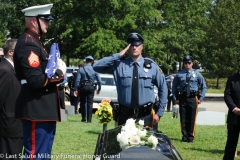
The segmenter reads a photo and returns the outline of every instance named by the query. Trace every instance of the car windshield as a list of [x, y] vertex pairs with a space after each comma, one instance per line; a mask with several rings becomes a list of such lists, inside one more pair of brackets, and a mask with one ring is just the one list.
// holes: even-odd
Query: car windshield
[[101, 81], [102, 85], [109, 85], [114, 86], [115, 84], [114, 79], [112, 78], [101, 77]]

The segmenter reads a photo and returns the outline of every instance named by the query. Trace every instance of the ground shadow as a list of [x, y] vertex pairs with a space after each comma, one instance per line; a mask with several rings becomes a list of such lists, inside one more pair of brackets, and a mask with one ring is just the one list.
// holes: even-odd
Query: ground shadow
[[98, 131], [89, 130], [91, 131], [86, 131], [86, 133], [96, 134], [100, 134], [102, 132], [96, 132]]
[[69, 119], [66, 121], [71, 122], [81, 122], [81, 120], [73, 120]]
[[218, 149], [212, 149], [212, 150], [200, 148], [184, 148], [187, 150], [194, 150], [202, 152], [208, 152], [214, 154], [224, 154], [224, 150]]

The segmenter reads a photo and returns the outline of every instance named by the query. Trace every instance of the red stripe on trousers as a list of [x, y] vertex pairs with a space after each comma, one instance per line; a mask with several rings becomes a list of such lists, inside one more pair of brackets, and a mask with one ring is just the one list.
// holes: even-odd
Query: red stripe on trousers
[[31, 136], [31, 153], [30, 160], [34, 160], [35, 149], [36, 141], [36, 121], [32, 121]]

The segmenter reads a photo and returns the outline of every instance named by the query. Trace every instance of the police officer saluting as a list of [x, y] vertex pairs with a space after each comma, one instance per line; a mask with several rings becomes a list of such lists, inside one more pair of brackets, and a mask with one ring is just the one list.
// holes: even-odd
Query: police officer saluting
[[[92, 116], [93, 101], [95, 88], [94, 82], [97, 81], [98, 85], [98, 89], [96, 93], [97, 95], [100, 93], [101, 87], [101, 79], [98, 73], [96, 73], [93, 69], [92, 65], [94, 61], [94, 59], [92, 56], [88, 56], [84, 59], [86, 60], [86, 64], [84, 67], [80, 68], [76, 76], [75, 82], [74, 92], [74, 96], [79, 96], [80, 98], [80, 107], [82, 116], [82, 120], [80, 121], [84, 122], [87, 120], [87, 122], [91, 124]], [[87, 99], [87, 112], [85, 109], [85, 103]], [[86, 111], [87, 113], [87, 119], [86, 118]]]
[[[119, 53], [113, 54], [112, 56], [106, 57], [96, 62], [93, 67], [96, 72], [102, 73], [106, 73], [113, 74], [116, 84], [118, 95], [119, 106], [118, 125], [124, 124], [128, 118], [133, 118], [138, 120], [143, 119], [146, 126], [152, 127], [157, 124], [164, 113], [164, 109], [166, 105], [167, 101], [167, 87], [164, 76], [160, 72], [158, 69], [158, 65], [151, 59], [142, 57], [142, 52], [144, 39], [140, 34], [136, 33], [130, 33], [127, 38], [127, 47]], [[158, 87], [159, 104], [156, 110], [156, 115], [152, 111], [152, 105], [155, 101], [154, 92], [154, 85]], [[123, 57], [128, 50], [130, 52], [129, 56], [125, 60]]]
[[[184, 66], [185, 68], [177, 73], [173, 81], [172, 91], [173, 95], [173, 99], [174, 99], [176, 104], [179, 104], [180, 114], [180, 118], [182, 137], [182, 142], [193, 142], [195, 136], [196, 126], [195, 121], [196, 123], [196, 118], [198, 110], [197, 108], [198, 106], [203, 100], [205, 96], [206, 90], [207, 89], [205, 81], [201, 74], [196, 70], [192, 69], [193, 63], [194, 60], [192, 56], [188, 55], [186, 55], [183, 59]], [[180, 94], [179, 99], [176, 99], [176, 93], [178, 86], [180, 89]], [[199, 99], [197, 94], [200, 87], [201, 93]]]

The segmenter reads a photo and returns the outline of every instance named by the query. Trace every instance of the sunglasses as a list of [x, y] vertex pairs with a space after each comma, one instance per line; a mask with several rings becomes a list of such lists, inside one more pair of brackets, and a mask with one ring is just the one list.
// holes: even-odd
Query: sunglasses
[[193, 62], [184, 62], [184, 64], [191, 64]]
[[42, 20], [48, 23], [52, 21], [48, 19], [39, 18]]

